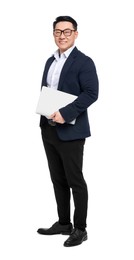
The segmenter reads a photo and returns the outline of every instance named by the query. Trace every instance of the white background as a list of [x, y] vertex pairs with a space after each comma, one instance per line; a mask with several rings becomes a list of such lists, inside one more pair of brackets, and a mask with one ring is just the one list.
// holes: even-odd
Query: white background
[[[134, 171], [133, 161], [134, 149], [134, 117], [133, 113], [134, 109], [133, 101], [134, 75], [133, 70], [134, 66], [133, 13], [132, 1], [116, 0], [61, 1], [29, 0], [2, 0], [0, 4], [0, 239], [0, 260], [11, 259], [17, 260], [26, 259], [38, 260], [47, 259], [84, 259], [97, 260], [134, 259], [134, 183], [133, 179]], [[48, 227], [58, 219], [53, 191], [39, 129], [39, 116], [35, 113], [45, 61], [57, 48], [54, 43], [52, 33], [52, 22], [58, 15], [69, 15], [74, 17], [78, 23], [79, 36], [76, 42], [77, 47], [92, 58], [95, 62], [100, 83], [99, 100], [89, 108], [89, 115], [92, 137], [88, 138], [85, 146], [84, 173], [89, 188], [89, 207], [87, 223], [88, 240], [80, 246], [72, 248], [66, 248], [62, 247], [67, 236], [55, 236], [51, 237], [39, 236], [35, 231], [40, 227]]]

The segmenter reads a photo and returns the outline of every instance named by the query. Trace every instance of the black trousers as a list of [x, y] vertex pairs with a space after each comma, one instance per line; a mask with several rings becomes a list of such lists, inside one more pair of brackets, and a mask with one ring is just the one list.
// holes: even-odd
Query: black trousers
[[83, 164], [83, 156], [85, 139], [70, 141], [62, 141], [58, 138], [55, 126], [48, 125], [41, 129], [42, 137], [43, 142], [48, 162], [51, 178], [53, 184], [57, 206], [59, 221], [61, 224], [65, 224], [70, 223], [70, 202], [71, 188], [74, 202], [74, 216], [73, 220], [75, 228], [83, 229], [86, 227], [87, 209], [88, 199], [88, 195], [87, 186], [83, 176], [82, 170]]

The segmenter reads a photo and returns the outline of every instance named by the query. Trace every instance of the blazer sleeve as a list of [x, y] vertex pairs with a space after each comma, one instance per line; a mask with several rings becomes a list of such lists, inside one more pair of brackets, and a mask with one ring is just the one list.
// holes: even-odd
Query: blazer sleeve
[[80, 89], [81, 89], [80, 93], [75, 101], [64, 107], [59, 110], [62, 116], [67, 123], [71, 122], [72, 120], [76, 118], [83, 112], [92, 104], [98, 99], [99, 85], [98, 78], [95, 65], [93, 61], [93, 60], [88, 57], [87, 57], [81, 67], [78, 76], [78, 80], [80, 85]]

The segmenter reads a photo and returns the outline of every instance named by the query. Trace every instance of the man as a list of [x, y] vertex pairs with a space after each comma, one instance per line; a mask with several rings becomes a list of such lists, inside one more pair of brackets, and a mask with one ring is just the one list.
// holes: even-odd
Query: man
[[[68, 247], [78, 245], [87, 239], [86, 221], [87, 217], [88, 199], [88, 195], [87, 186], [83, 176], [82, 168], [83, 164], [83, 154], [85, 139], [91, 135], [87, 112], [87, 108], [98, 99], [98, 80], [95, 65], [92, 59], [78, 50], [75, 45], [75, 41], [78, 35], [77, 27], [77, 23], [71, 16], [59, 16], [53, 23], [53, 36], [58, 49], [53, 56], [48, 59], [46, 63], [42, 80], [42, 86], [46, 86], [54, 88], [64, 92], [76, 95], [78, 98], [67, 106], [61, 108], [53, 113], [49, 119], [43, 116], [41, 116], [40, 124], [43, 142], [48, 162], [51, 178], [53, 184], [57, 206], [58, 216], [59, 220], [49, 228], [40, 228], [37, 232], [44, 235], [63, 234], [69, 235], [68, 239], [64, 242], [64, 246]], [[72, 189], [72, 193], [74, 202], [74, 211], [73, 224], [71, 223], [70, 216], [70, 192]], [[74, 124], [69, 123], [74, 120], [76, 120]]]

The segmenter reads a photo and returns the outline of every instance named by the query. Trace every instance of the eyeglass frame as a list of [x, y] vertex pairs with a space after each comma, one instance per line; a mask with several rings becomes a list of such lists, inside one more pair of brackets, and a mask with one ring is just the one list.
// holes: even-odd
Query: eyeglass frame
[[[62, 34], [63, 32], [64, 36], [67, 37], [71, 36], [73, 31], [76, 31], [76, 29], [73, 29], [67, 28], [63, 30], [58, 29], [54, 29], [53, 32], [55, 37], [60, 37]], [[67, 29], [68, 30], [70, 31], [70, 35], [66, 36], [64, 33]], [[60, 33], [60, 35], [58, 36], [55, 35], [55, 31], [61, 32]]]

